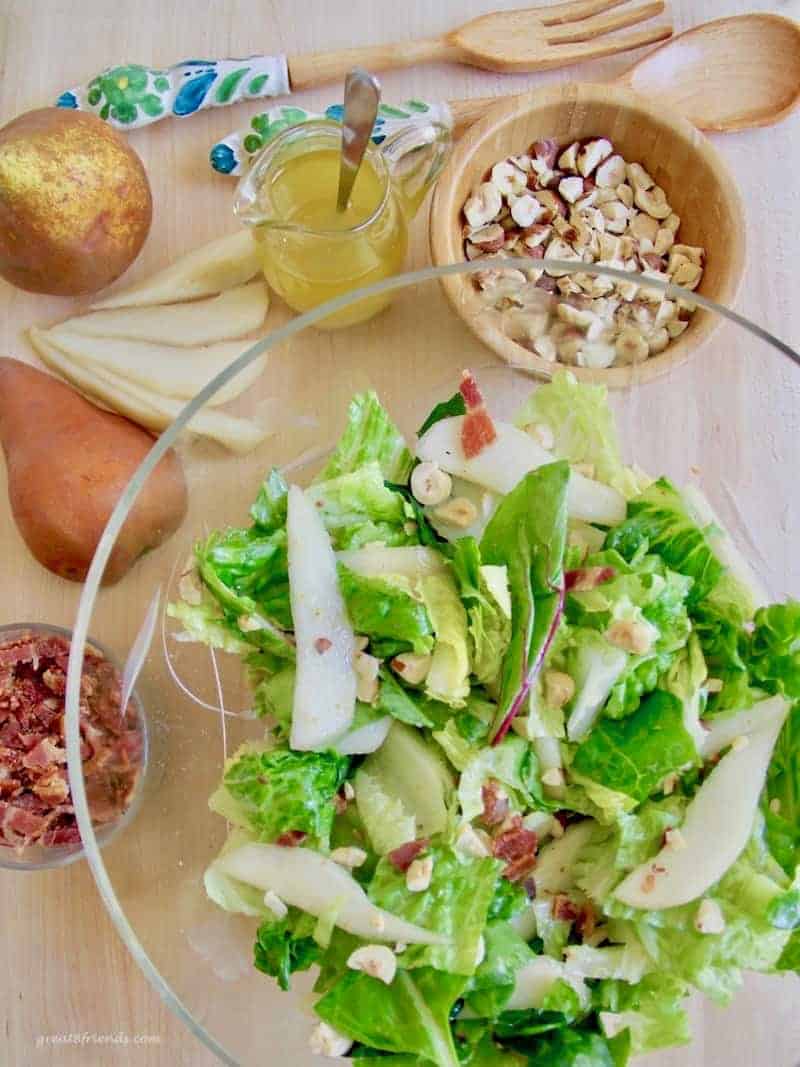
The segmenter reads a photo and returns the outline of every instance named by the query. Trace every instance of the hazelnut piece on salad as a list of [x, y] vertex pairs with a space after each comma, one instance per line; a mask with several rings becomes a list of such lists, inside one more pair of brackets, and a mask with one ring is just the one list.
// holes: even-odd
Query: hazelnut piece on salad
[[612, 644], [627, 652], [639, 655], [644, 655], [650, 651], [655, 635], [653, 627], [646, 622], [631, 620], [617, 620], [611, 624], [605, 632], [606, 639]]
[[477, 509], [471, 501], [464, 497], [457, 497], [437, 506], [434, 510], [434, 515], [442, 521], [461, 528], [466, 528], [472, 525], [477, 519]]
[[555, 708], [561, 708], [573, 698], [575, 691], [575, 683], [570, 675], [560, 671], [549, 670], [545, 672], [543, 680], [545, 701], [548, 706]]
[[352, 1047], [354, 1041], [337, 1031], [326, 1022], [319, 1022], [312, 1031], [309, 1043], [311, 1051], [316, 1055], [331, 1058], [340, 1058], [345, 1057]]
[[422, 506], [435, 506], [444, 502], [449, 497], [452, 490], [452, 481], [450, 475], [435, 464], [430, 462], [422, 462], [415, 467], [411, 474], [410, 487], [415, 498]]
[[358, 948], [348, 957], [347, 965], [350, 969], [363, 972], [383, 982], [387, 985], [391, 984], [396, 974], [397, 962], [395, 954], [387, 946], [378, 944], [369, 944]]
[[427, 677], [432, 663], [432, 656], [412, 653], [402, 653], [391, 660], [391, 668], [401, 676], [404, 681], [411, 685], [418, 685], [423, 683]]
[[432, 856], [425, 856], [412, 861], [406, 873], [406, 886], [409, 891], [413, 893], [422, 892], [426, 891], [430, 886], [432, 877], [434, 860]]

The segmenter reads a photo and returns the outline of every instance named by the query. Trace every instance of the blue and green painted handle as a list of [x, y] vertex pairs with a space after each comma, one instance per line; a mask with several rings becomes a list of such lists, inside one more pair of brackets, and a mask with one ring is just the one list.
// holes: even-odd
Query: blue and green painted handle
[[129, 130], [149, 125], [168, 116], [186, 117], [206, 108], [224, 106], [244, 100], [253, 100], [290, 94], [290, 85], [286, 56], [259, 56], [240, 59], [212, 60], [187, 60], [165, 69], [155, 69], [136, 64], [126, 64], [108, 68], [84, 85], [63, 92], [56, 103], [60, 107], [90, 111], [120, 130]]

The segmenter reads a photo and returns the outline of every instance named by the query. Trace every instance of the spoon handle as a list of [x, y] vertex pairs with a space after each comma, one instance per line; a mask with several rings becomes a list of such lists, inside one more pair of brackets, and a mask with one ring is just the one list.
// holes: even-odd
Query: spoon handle
[[337, 206], [339, 212], [345, 211], [349, 202], [353, 186], [372, 132], [380, 100], [380, 85], [376, 78], [361, 68], [355, 68], [347, 74], [345, 82], [342, 140]]

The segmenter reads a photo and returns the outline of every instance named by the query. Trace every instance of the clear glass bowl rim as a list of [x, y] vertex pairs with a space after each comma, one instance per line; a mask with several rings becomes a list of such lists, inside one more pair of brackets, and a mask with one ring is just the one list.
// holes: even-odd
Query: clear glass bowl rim
[[[223, 1064], [239, 1067], [239, 1062], [196, 1019], [154, 965], [129, 921], [117, 897], [100, 851], [101, 847], [91, 823], [82, 773], [79, 727], [79, 689], [88, 629], [103, 573], [120, 530], [147, 479], [194, 415], [227, 383], [257, 357], [354, 302], [452, 275], [475, 273], [486, 268], [486, 261], [476, 260], [399, 274], [364, 288], [348, 292], [297, 317], [261, 338], [187, 403], [175, 420], [159, 437], [130, 480], [113, 511], [100, 540], [83, 587], [73, 629], [66, 690], [66, 736], [67, 764], [76, 816], [84, 847], [84, 853], [101, 897], [115, 927], [142, 972], [166, 1005]], [[800, 352], [745, 317], [696, 293], [660, 280], [596, 264], [581, 264], [581, 272], [624, 281], [638, 280], [647, 287], [663, 289], [666, 299], [684, 298], [736, 324], [800, 366]], [[492, 269], [531, 269], [531, 259], [505, 257], [491, 260]], [[575, 270], [575, 262], [545, 258], [534, 262], [537, 268], [552, 266], [566, 274]]]

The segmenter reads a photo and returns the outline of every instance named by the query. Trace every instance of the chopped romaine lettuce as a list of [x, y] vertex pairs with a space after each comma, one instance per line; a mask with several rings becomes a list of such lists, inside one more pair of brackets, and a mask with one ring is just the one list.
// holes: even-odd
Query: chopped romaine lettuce
[[435, 635], [435, 641], [430, 669], [425, 681], [425, 692], [430, 698], [457, 708], [463, 707], [470, 692], [469, 680], [470, 666], [467, 640], [468, 636], [467, 616], [453, 579], [449, 574], [437, 575], [425, 576], [420, 583], [420, 589]]
[[349, 404], [347, 426], [335, 449], [316, 481], [324, 481], [357, 471], [372, 463], [378, 463], [383, 478], [392, 482], [404, 482], [410, 472], [412, 460], [402, 436], [374, 392], [370, 391], [355, 396]]
[[686, 1044], [690, 1039], [689, 1021], [684, 1003], [688, 991], [685, 982], [668, 975], [650, 974], [634, 985], [616, 980], [603, 980], [593, 989], [593, 998], [605, 1036], [612, 1037], [624, 1030], [630, 1031], [631, 1055], [637, 1055], [668, 1047]]
[[462, 993], [466, 980], [463, 976], [446, 974], [431, 968], [419, 968], [412, 971], [399, 970], [390, 986], [363, 973], [348, 971], [315, 1005], [315, 1012], [336, 1030], [370, 1047], [392, 1052], [418, 1055], [424, 1063], [432, 1063], [439, 1067], [461, 1067], [453, 1041], [449, 1020], [453, 1005]]
[[236, 825], [248, 828], [262, 841], [273, 841], [286, 832], [297, 831], [307, 834], [313, 843], [324, 848], [328, 845], [334, 814], [333, 799], [345, 780], [349, 765], [346, 758], [331, 752], [293, 752], [285, 747], [265, 751], [245, 744], [226, 764], [222, 783], [209, 802], [212, 809]]
[[572, 767], [575, 772], [612, 790], [623, 793], [641, 802], [657, 790], [666, 776], [697, 760], [695, 740], [686, 730], [682, 703], [670, 693], [655, 691], [644, 700], [634, 714], [618, 721], [603, 719], [579, 746], [574, 755]]
[[571, 372], [562, 370], [557, 372], [549, 383], [536, 388], [515, 418], [515, 424], [526, 431], [543, 424], [552, 432], [554, 443], [553, 448], [554, 458], [562, 458], [574, 463], [588, 463], [594, 467], [596, 478], [614, 487], [626, 497], [634, 496], [639, 490], [639, 480], [622, 462], [614, 418], [607, 401], [606, 387], [579, 383]]
[[338, 567], [340, 587], [354, 631], [369, 638], [373, 653], [379, 656], [390, 656], [410, 649], [419, 654], [428, 654], [434, 647], [434, 632], [425, 604], [412, 595], [412, 585], [400, 577], [392, 578], [364, 577], [340, 563]]
[[291, 973], [307, 970], [318, 961], [321, 955], [321, 949], [313, 937], [296, 932], [298, 914], [303, 919], [303, 915], [292, 908], [292, 913], [282, 920], [265, 921], [259, 926], [254, 946], [254, 964], [257, 970], [276, 979], [280, 988], [285, 991], [289, 990]]
[[288, 485], [280, 472], [277, 468], [273, 468], [263, 482], [256, 499], [250, 510], [251, 517], [256, 526], [266, 533], [271, 533], [285, 526], [287, 513], [288, 495]]
[[452, 560], [453, 569], [459, 584], [460, 595], [466, 606], [469, 623], [471, 670], [480, 684], [490, 684], [498, 678], [509, 642], [511, 630], [511, 608], [506, 567], [482, 566], [479, 546], [473, 538], [464, 537], [455, 542]]
[[418, 545], [419, 539], [416, 530], [409, 533], [406, 527], [409, 521], [403, 498], [387, 487], [379, 463], [373, 462], [358, 469], [312, 485], [306, 492], [318, 510], [337, 550], [357, 549], [365, 545], [378, 542], [388, 546]]
[[427, 854], [433, 861], [430, 888], [423, 892], [411, 892], [406, 885], [406, 875], [385, 858], [380, 861], [369, 888], [369, 896], [374, 904], [392, 914], [445, 937], [447, 943], [439, 945], [411, 945], [401, 954], [403, 968], [430, 967], [455, 974], [472, 975], [477, 968], [481, 947], [480, 943], [502, 862], [489, 858], [479, 859], [466, 856], [448, 847], [432, 845]]

